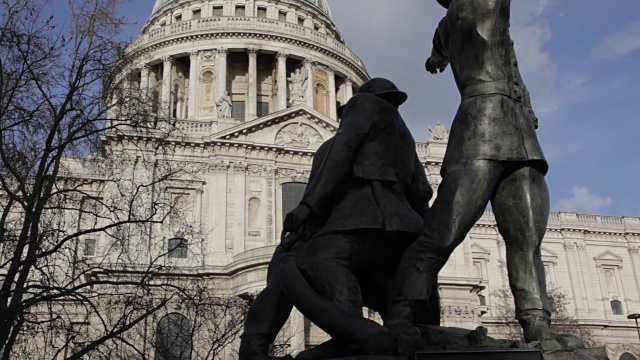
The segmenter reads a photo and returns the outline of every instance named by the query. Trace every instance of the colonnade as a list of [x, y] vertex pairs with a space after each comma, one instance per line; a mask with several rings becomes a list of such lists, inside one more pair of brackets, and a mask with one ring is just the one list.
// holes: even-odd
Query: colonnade
[[[338, 90], [342, 91], [341, 101], [344, 103], [354, 95], [354, 82], [350, 76], [336, 74], [336, 69], [332, 66], [319, 63], [310, 58], [292, 57], [285, 51], [275, 51], [263, 50], [263, 54], [275, 55], [275, 66], [277, 74], [277, 96], [269, 113], [284, 110], [290, 105], [288, 95], [288, 60], [294, 59], [300, 62], [302, 71], [306, 73], [307, 81], [304, 102], [309, 108], [314, 108], [315, 91], [314, 74], [314, 69], [321, 68], [327, 76], [327, 90], [329, 97], [328, 116], [337, 120], [337, 98]], [[219, 48], [209, 50], [194, 50], [189, 53], [188, 88], [184, 90], [184, 96], [178, 100], [177, 118], [195, 119], [197, 115], [197, 109], [198, 87], [200, 75], [200, 57], [205, 53], [210, 57], [215, 56], [216, 78], [216, 89], [218, 98], [227, 91], [231, 92], [228, 86], [228, 62], [229, 48]], [[258, 117], [258, 96], [260, 84], [258, 78], [258, 57], [262, 53], [253, 47], [242, 49], [246, 53], [248, 58], [246, 104], [246, 119], [251, 120]], [[174, 96], [172, 87], [174, 67], [178, 58], [185, 57], [165, 55], [160, 59], [162, 64], [161, 77], [155, 80], [161, 80], [160, 103], [159, 115], [166, 116], [173, 113]], [[139, 65], [140, 77], [140, 88], [142, 93], [146, 95], [150, 92], [152, 66], [158, 64], [157, 60]], [[179, 111], [184, 108], [184, 97], [186, 97], [187, 112]], [[156, 74], [160, 74], [159, 67]], [[336, 86], [339, 80], [340, 87]], [[239, 49], [234, 49], [234, 54]]]

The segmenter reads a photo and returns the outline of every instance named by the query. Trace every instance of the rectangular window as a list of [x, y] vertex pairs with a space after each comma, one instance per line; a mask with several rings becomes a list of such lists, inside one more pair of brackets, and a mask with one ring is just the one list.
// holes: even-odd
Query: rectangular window
[[86, 257], [94, 257], [96, 254], [96, 246], [97, 242], [96, 239], [85, 239], [83, 242], [83, 256]]
[[192, 18], [195, 19], [200, 19], [201, 17], [201, 10], [199, 9], [194, 9], [192, 14]]
[[232, 101], [232, 118], [238, 120], [245, 121], [245, 102], [243, 101]]
[[243, 5], [237, 5], [235, 9], [235, 16], [245, 16], [245, 6]]
[[267, 9], [262, 7], [258, 7], [257, 12], [257, 17], [260, 18], [267, 18]]
[[179, 238], [175, 238], [168, 241], [168, 258], [187, 258], [188, 252], [188, 244], [186, 239]]
[[304, 24], [305, 19], [302, 17], [298, 17], [298, 25], [303, 26]]
[[217, 6], [213, 7], [213, 16], [223, 16], [223, 7], [221, 6]]
[[182, 16], [181, 14], [177, 14], [176, 16], [175, 14], [175, 18], [174, 16], [176, 22], [178, 22], [182, 21]]
[[269, 113], [269, 103], [267, 102], [258, 102], [257, 105], [257, 116], [260, 117], [267, 116]]
[[287, 15], [287, 13], [283, 11], [279, 11], [279, 18], [278, 16], [279, 21], [286, 21]]
[[299, 204], [304, 194], [306, 187], [306, 183], [284, 183], [282, 186], [282, 204], [283, 218]]
[[622, 304], [619, 300], [614, 300], [610, 302], [613, 314], [616, 315], [623, 315], [623, 311]]

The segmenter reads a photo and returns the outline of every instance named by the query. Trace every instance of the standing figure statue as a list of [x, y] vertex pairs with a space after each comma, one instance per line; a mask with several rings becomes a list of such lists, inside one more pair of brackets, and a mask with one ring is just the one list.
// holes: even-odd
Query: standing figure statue
[[305, 101], [307, 85], [307, 74], [302, 74], [300, 69], [296, 69], [294, 73], [291, 73], [291, 76], [288, 78], [290, 93], [291, 94], [290, 101], [293, 104], [300, 103], [304, 103]]
[[216, 103], [218, 115], [218, 118], [223, 119], [231, 118], [232, 112], [232, 100], [230, 96], [229, 95], [228, 91], [225, 91], [223, 95], [219, 99]]
[[[398, 270], [396, 282], [384, 323], [392, 329], [412, 328], [419, 317], [421, 301], [428, 299], [438, 274], [454, 250], [463, 240], [490, 201], [492, 205], [499, 232], [505, 240], [509, 281], [515, 302], [516, 316], [522, 327], [526, 342], [554, 340], [564, 347], [584, 347], [584, 342], [570, 335], [556, 334], [550, 328], [550, 310], [541, 255], [541, 245], [549, 216], [549, 196], [545, 178], [548, 166], [536, 136], [537, 121], [533, 115], [527, 90], [523, 84], [509, 31], [511, 0], [438, 0], [448, 11], [435, 32], [432, 54], [426, 63], [426, 69], [433, 74], [444, 71], [450, 63], [461, 97], [461, 103], [453, 122], [441, 173], [442, 179], [437, 198], [427, 214], [423, 232], [404, 254]], [[423, 287], [414, 284], [427, 284], [431, 286]]]

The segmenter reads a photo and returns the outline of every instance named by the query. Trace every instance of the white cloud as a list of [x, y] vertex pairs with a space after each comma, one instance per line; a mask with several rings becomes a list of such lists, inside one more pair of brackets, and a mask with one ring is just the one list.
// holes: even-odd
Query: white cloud
[[600, 59], [613, 60], [619, 59], [640, 48], [640, 20], [629, 24], [621, 31], [611, 33], [601, 38], [598, 44], [592, 50], [592, 56]]
[[612, 201], [610, 197], [601, 197], [592, 193], [585, 187], [574, 186], [572, 190], [573, 194], [573, 197], [569, 199], [562, 199], [558, 204], [558, 209], [564, 211], [570, 211], [590, 213], [595, 213], [611, 205]]

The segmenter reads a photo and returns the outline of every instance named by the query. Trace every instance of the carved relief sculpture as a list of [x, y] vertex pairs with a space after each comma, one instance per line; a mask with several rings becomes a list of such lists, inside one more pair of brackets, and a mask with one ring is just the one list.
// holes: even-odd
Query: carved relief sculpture
[[323, 139], [319, 132], [310, 126], [302, 123], [296, 123], [294, 124], [290, 124], [282, 128], [276, 136], [275, 143], [278, 145], [290, 147], [297, 147], [311, 149], [316, 149], [323, 143]]

